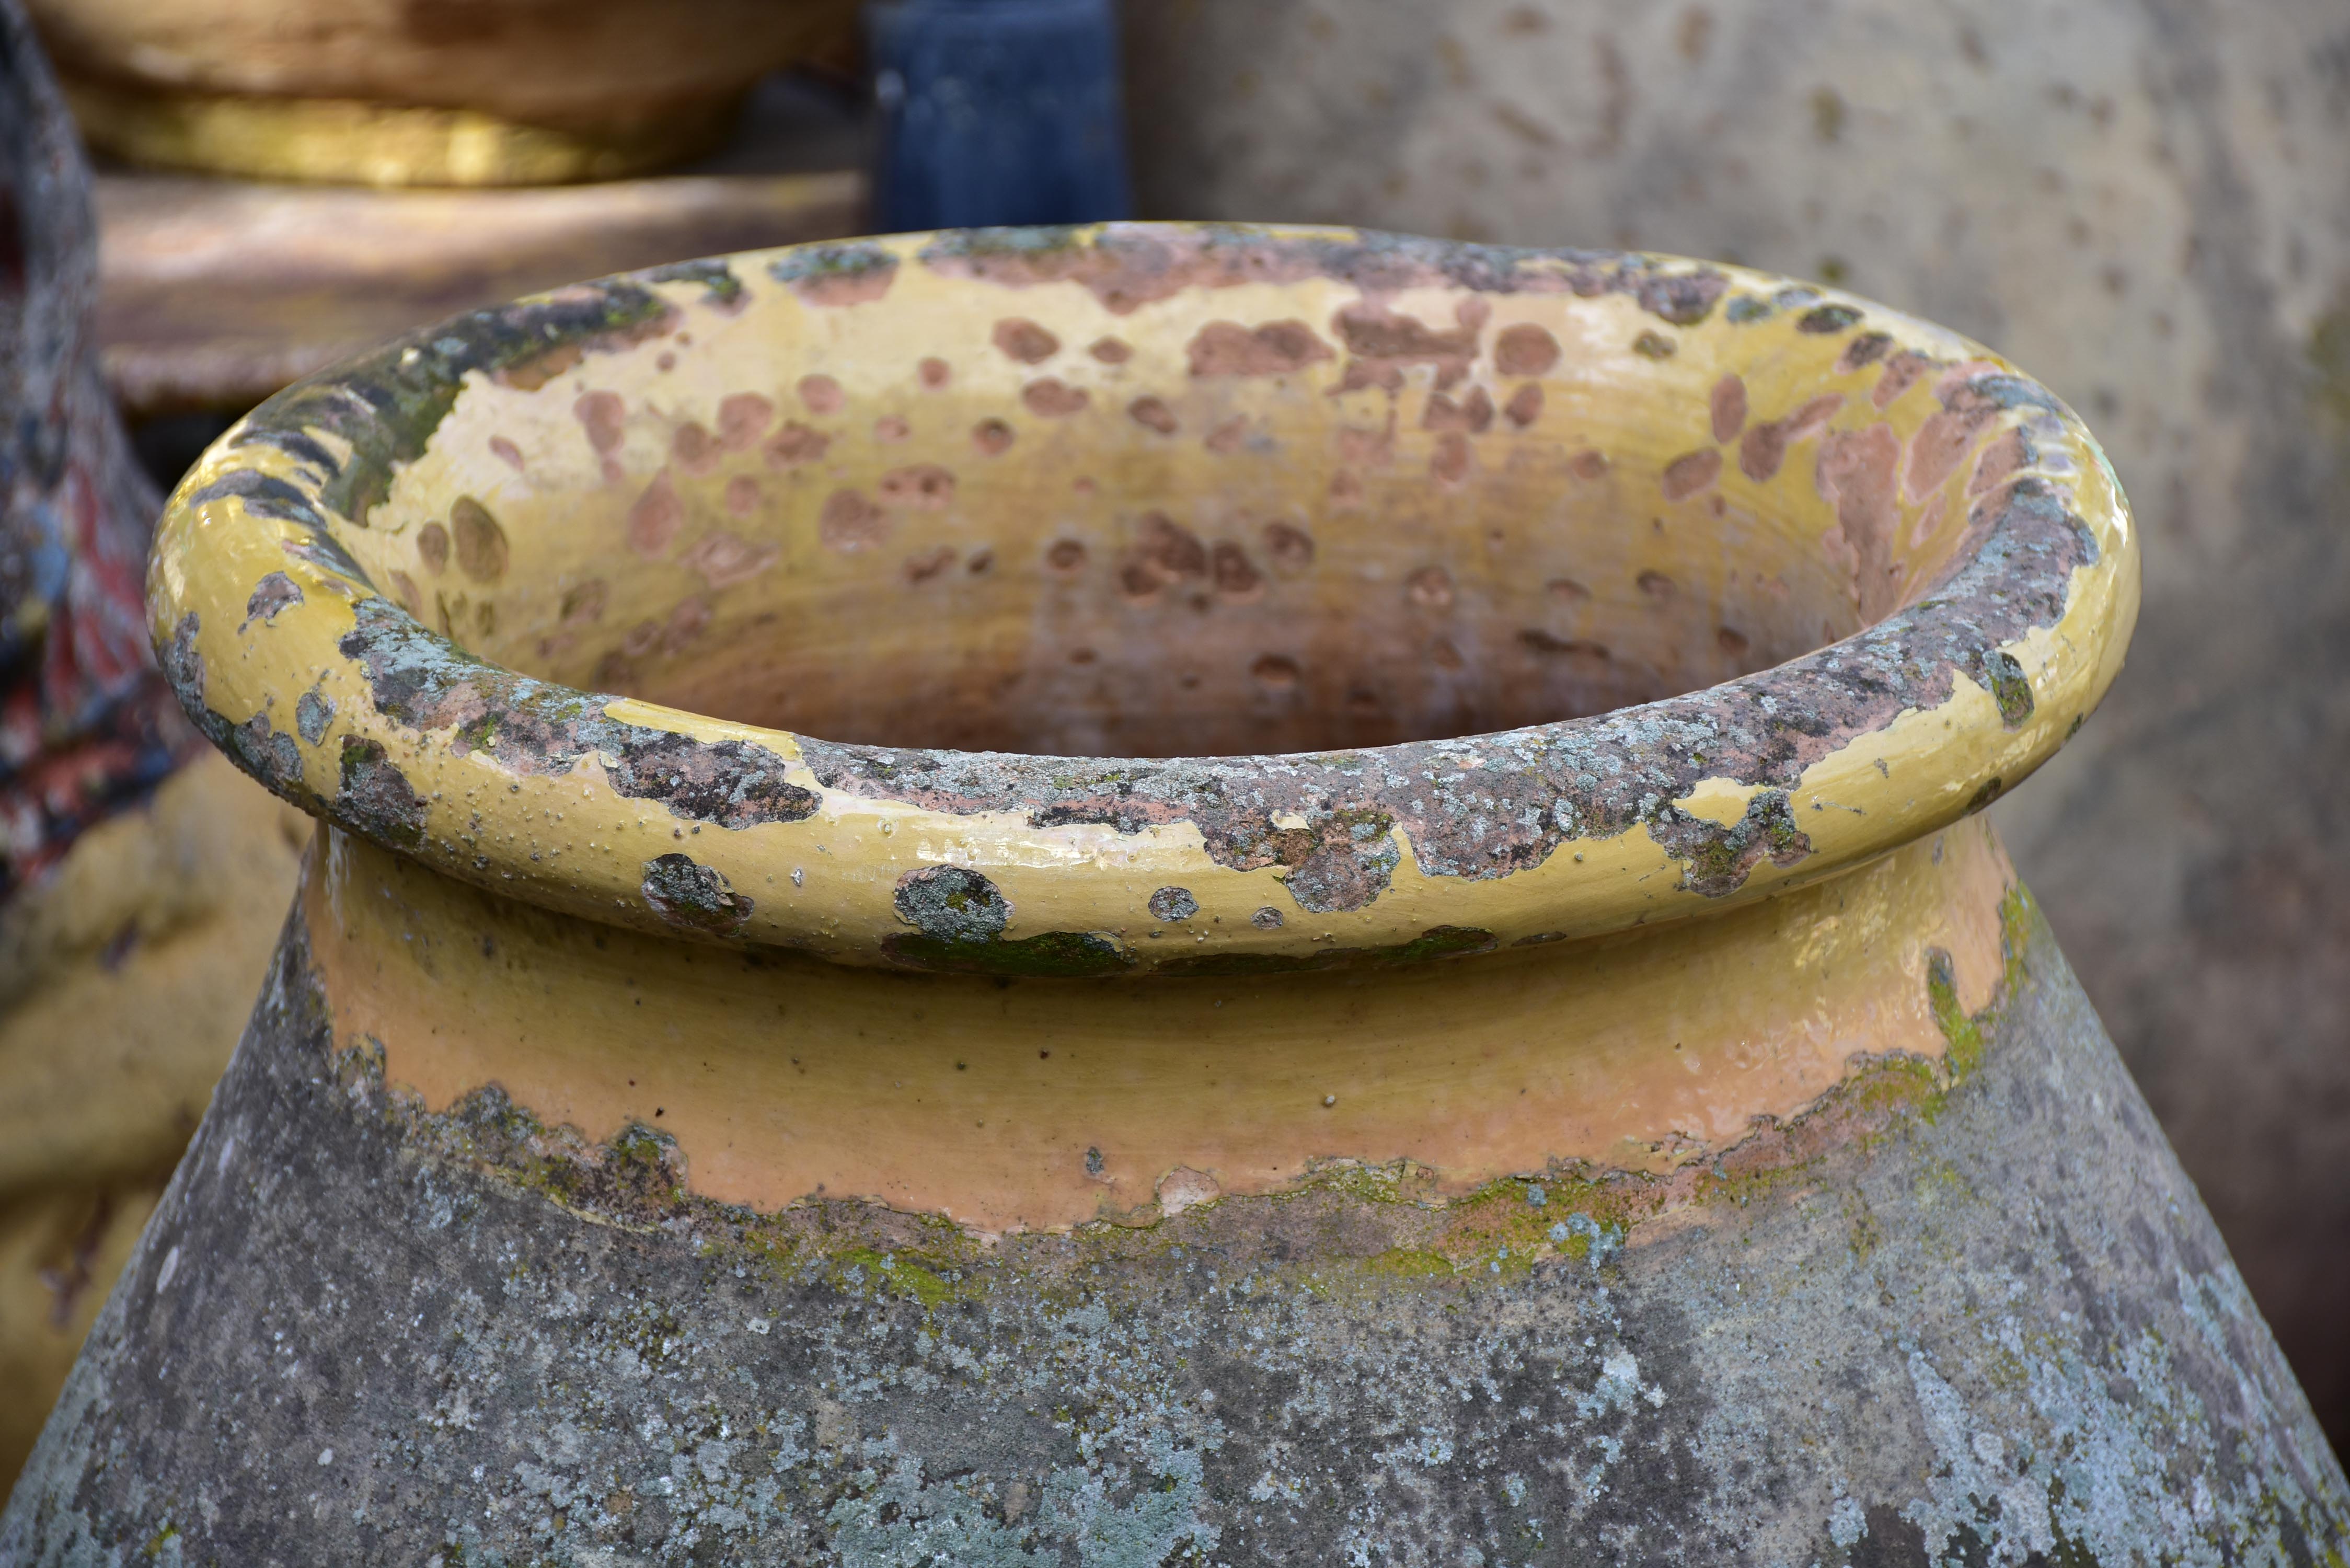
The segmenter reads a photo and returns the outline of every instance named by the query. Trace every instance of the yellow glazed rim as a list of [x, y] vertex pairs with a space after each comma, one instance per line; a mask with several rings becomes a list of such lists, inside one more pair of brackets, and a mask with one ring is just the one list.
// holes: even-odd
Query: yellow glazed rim
[[[546, 909], [626, 927], [877, 964], [1012, 975], [1232, 974], [1410, 962], [1602, 933], [1739, 904], [1866, 862], [1983, 805], [2046, 760], [2095, 705], [2119, 669], [2138, 599], [2137, 543], [2119, 486], [2088, 431], [2048, 391], [1973, 342], [1864, 300], [1748, 270], [1647, 254], [1506, 250], [1331, 229], [1118, 224], [904, 236], [734, 255], [608, 279], [455, 318], [286, 389], [225, 435], [171, 498], [150, 565], [151, 634], [182, 706], [242, 767], [303, 810], [457, 878]], [[1144, 441], [1116, 379], [1161, 364], [1168, 396], [1263, 397], [1273, 463], [1284, 408], [1362, 408], [1438, 478], [1553, 449], [1542, 397], [1650, 396], [1615, 464], [1634, 521], [1783, 514], [1849, 580], [1861, 629], [1797, 658], [1663, 700], [1492, 733], [1299, 755], [1090, 759], [841, 743], [536, 679], [468, 653], [444, 595], [433, 631], [417, 581], [473, 540], [466, 567], [552, 628], [567, 578], [531, 561], [560, 532], [504, 534], [481, 438], [494, 427], [513, 471], [594, 457], [570, 421], [590, 386], [651, 387], [700, 363], [748, 366], [847, 420], [962, 320], [981, 350], [956, 369], [1045, 444]], [[631, 504], [580, 499], [562, 530], [629, 538], [641, 572], [682, 571], [685, 471], [664, 463]], [[860, 471], [842, 425], [838, 488], [781, 515], [775, 548], [821, 556], [840, 521], [881, 527], [893, 475]], [[662, 406], [723, 425], [716, 372]], [[598, 449], [616, 486], [626, 448]]]

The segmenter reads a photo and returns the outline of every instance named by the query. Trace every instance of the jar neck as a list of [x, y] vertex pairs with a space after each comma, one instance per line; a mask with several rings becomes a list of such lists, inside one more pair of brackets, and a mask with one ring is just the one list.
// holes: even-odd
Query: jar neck
[[691, 1192], [768, 1211], [807, 1199], [861, 1199], [994, 1232], [1149, 1219], [1211, 1195], [1284, 1190], [1334, 1160], [1409, 1169], [1413, 1189], [1433, 1199], [1560, 1167], [1660, 1173], [1731, 1147], [1764, 1122], [1789, 1118], [1887, 1054], [1941, 1064], [1952, 1048], [1948, 1021], [1987, 1005], [2002, 974], [2002, 910], [2015, 875], [1987, 822], [1975, 816], [1851, 871], [1748, 906], [1592, 940], [1390, 967], [1236, 979], [1058, 981], [901, 973], [646, 936], [499, 899], [330, 827], [313, 856], [303, 900], [308, 938], [340, 1049], [380, 1042], [386, 1081], [439, 1115], [493, 1084], [537, 1121], [603, 1143], [639, 1127], [674, 1139]]

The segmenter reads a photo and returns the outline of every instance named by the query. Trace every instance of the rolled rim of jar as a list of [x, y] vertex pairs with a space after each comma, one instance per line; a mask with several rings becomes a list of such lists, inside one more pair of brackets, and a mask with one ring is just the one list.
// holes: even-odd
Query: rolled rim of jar
[[2137, 543], [2119, 485], [2088, 430], [2054, 394], [1976, 343], [1861, 298], [1740, 267], [1644, 254], [1514, 250], [1334, 229], [1126, 223], [905, 235], [743, 254], [608, 278], [453, 318], [286, 388], [223, 437], [172, 496], [150, 562], [151, 632], [182, 706], [241, 767], [311, 815], [500, 895], [611, 924], [867, 963], [1018, 976], [1224, 975], [1440, 960], [1708, 912], [1863, 864], [1990, 803], [2069, 739], [2117, 673], [2138, 603]]

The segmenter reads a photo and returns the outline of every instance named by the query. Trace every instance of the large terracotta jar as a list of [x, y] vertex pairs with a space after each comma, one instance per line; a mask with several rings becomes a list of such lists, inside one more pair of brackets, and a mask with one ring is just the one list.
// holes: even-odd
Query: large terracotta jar
[[595, 284], [454, 320], [273, 399], [210, 453], [171, 504], [151, 571], [151, 626], [184, 706], [221, 747], [326, 824], [252, 1027], [0, 1524], [5, 1559], [626, 1563], [2311, 1562], [2350, 1550], [2350, 1491], [2217, 1238], [1981, 815], [2083, 722], [2118, 669], [2137, 601], [2134, 525], [2092, 438], [2039, 384], [1963, 339], [1862, 301], [1746, 271], [1636, 254], [1496, 251], [1337, 231], [1137, 226], [920, 236], [746, 255]]

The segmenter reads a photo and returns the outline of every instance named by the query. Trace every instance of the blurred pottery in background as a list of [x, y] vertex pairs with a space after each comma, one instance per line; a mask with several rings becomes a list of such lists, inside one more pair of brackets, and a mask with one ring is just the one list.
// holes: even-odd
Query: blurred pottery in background
[[151, 630], [187, 714], [244, 769], [328, 825], [251, 1028], [0, 1524], [0, 1558], [43, 1564], [161, 1539], [192, 1560], [642, 1559], [1219, 1563], [1521, 1559], [1552, 1541], [1637, 1539], [1651, 1561], [2264, 1561], [2350, 1546], [2343, 1473], [1981, 810], [2060, 747], [2118, 670], [2137, 601], [2137, 530], [2095, 441], [2045, 389], [1971, 342], [1855, 297], [1753, 272], [1637, 254], [1506, 252], [1342, 231], [1115, 225], [913, 235], [733, 256], [581, 286], [452, 320], [284, 391], [208, 452], [169, 506], [151, 572]]
[[120, 405], [134, 421], [197, 411], [219, 415], [209, 434], [290, 381], [441, 317], [589, 276], [720, 250], [840, 236], [863, 227], [864, 181], [852, 167], [820, 172], [683, 175], [532, 190], [455, 191], [328, 189], [153, 174], [101, 176], [96, 195], [100, 229], [99, 330], [106, 376]]
[[2094, 423], [2148, 532], [2147, 604], [2128, 671], [2095, 722], [2034, 789], [1993, 812], [2338, 1445], [2350, 1449], [2350, 833], [2341, 780], [2350, 776], [2350, 10], [2335, 0], [2146, 6], [2117, 0], [1960, 8], [1912, 0], [1706, 0], [1632, 9], [1589, 0], [1275, 0], [1253, 5], [1131, 4], [1125, 14], [1139, 206], [1149, 216], [1375, 223], [1500, 244], [1632, 244], [1722, 256], [1849, 286], [2018, 353]]
[[96, 274], [86, 180], [71, 126], [21, 13], [0, 5], [0, 212], [14, 251], [0, 281], [0, 1486], [13, 1480], [90, 1323], [195, 1125], [242, 1024], [292, 888], [306, 824], [230, 770], [182, 719], [147, 651], [139, 590], [156, 497], [137, 472], [99, 379], [91, 321]]
[[743, 95], [758, 78], [794, 60], [837, 50], [854, 35], [854, 0], [30, 0], [86, 136], [97, 150], [133, 162], [270, 179], [382, 185], [509, 185], [615, 178], [660, 167], [710, 151], [725, 137]]

